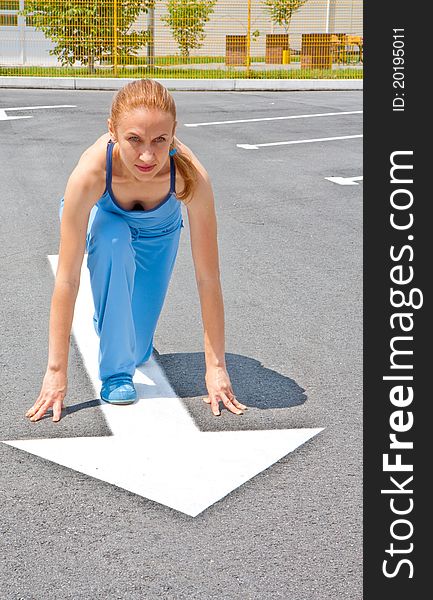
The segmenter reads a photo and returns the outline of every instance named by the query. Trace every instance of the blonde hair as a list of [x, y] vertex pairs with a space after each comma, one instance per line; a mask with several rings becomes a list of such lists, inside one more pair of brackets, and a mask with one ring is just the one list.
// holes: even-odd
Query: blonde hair
[[[121, 88], [115, 95], [111, 105], [110, 118], [115, 129], [121, 117], [126, 113], [138, 108], [150, 109], [156, 109], [170, 114], [176, 122], [176, 106], [173, 97], [165, 87], [155, 80], [147, 78], [132, 81]], [[196, 185], [198, 172], [195, 166], [189, 157], [180, 151], [177, 138], [175, 136], [173, 141], [170, 145], [170, 150], [175, 148], [176, 152], [173, 156], [176, 167], [183, 179], [184, 183], [184, 189], [177, 196], [180, 200], [184, 200], [190, 196]]]

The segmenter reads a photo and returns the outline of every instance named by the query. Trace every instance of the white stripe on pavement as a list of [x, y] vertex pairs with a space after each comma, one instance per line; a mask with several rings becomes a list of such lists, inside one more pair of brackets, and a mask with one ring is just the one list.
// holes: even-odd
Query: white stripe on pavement
[[23, 119], [27, 119], [34, 118], [30, 115], [24, 116], [17, 116], [15, 115], [11, 116], [7, 115], [6, 111], [11, 111], [34, 110], [42, 109], [63, 108], [76, 108], [76, 105], [45, 105], [43, 106], [14, 107], [0, 108], [0, 121], [9, 120]]
[[41, 105], [39, 106], [35, 106], [13, 107], [9, 107], [7, 108], [1, 107], [1, 110], [5, 111], [28, 110], [46, 109], [55, 108], [76, 108], [76, 105]]
[[325, 142], [330, 141], [342, 140], [358, 138], [362, 138], [364, 136], [361, 134], [357, 135], [331, 137], [327, 138], [320, 138], [286, 141], [276, 142], [257, 144], [237, 144], [237, 147], [244, 149], [258, 149], [261, 147], [266, 147], [284, 145], [289, 145], [307, 143]]
[[360, 110], [361, 111], [346, 111], [323, 113], [312, 114], [294, 115], [274, 117], [268, 117], [247, 119], [243, 119], [220, 121], [209, 122], [189, 123], [184, 124], [185, 127], [194, 127], [240, 123], [268, 121], [295, 119], [307, 118], [322, 117], [346, 115], [358, 114], [362, 114], [364, 112]]
[[27, 116], [8, 116], [5, 111], [6, 110], [0, 109], [0, 121], [7, 120], [26, 119], [33, 118], [33, 117], [29, 115]]

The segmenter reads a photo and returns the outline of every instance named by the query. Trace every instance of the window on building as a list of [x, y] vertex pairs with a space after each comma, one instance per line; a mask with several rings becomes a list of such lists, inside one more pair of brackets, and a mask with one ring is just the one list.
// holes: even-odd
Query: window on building
[[19, 9], [19, 0], [0, 0], [0, 11], [18, 11]]
[[[19, 0], [0, 0], [0, 27], [18, 27], [18, 17], [16, 13], [20, 8], [19, 4], [20, 4]], [[14, 13], [11, 11], [15, 11]]]
[[0, 26], [5, 27], [16, 27], [18, 24], [18, 20], [17, 15], [9, 14], [4, 14], [0, 13]]

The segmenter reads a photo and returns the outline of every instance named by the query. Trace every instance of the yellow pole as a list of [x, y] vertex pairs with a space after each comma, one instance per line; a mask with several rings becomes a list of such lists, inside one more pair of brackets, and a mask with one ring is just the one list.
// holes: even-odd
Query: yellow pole
[[117, 44], [118, 46], [117, 31], [117, 0], [113, 0], [113, 12], [114, 10], [113, 19], [113, 59], [114, 75], [117, 76], [118, 65]]
[[248, 0], [248, 11], [247, 32], [247, 76], [249, 76], [250, 72], [250, 67], [251, 61], [250, 57], [251, 45], [251, 0]]

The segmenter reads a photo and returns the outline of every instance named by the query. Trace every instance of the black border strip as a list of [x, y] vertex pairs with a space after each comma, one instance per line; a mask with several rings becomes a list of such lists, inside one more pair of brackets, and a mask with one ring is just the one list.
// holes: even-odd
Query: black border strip
[[[430, 155], [431, 111], [427, 87], [431, 78], [431, 33], [427, 33], [427, 18], [422, 5], [400, 0], [385, 3], [364, 2], [365, 71], [364, 92], [364, 348], [364, 598], [368, 600], [422, 598], [428, 591], [431, 522], [428, 508], [432, 501], [428, 491], [433, 454], [430, 442], [433, 398], [427, 382], [428, 364], [433, 356], [430, 344], [433, 333], [429, 289], [433, 273], [429, 266], [432, 251], [428, 243], [431, 225], [428, 217], [432, 193], [426, 181], [430, 169], [426, 159]], [[384, 455], [391, 466], [401, 460], [405, 470], [384, 470]], [[393, 433], [401, 447], [390, 448]], [[396, 168], [391, 176], [392, 162], [411, 168]], [[398, 350], [391, 362], [392, 349]], [[408, 305], [398, 306], [404, 300]]]

